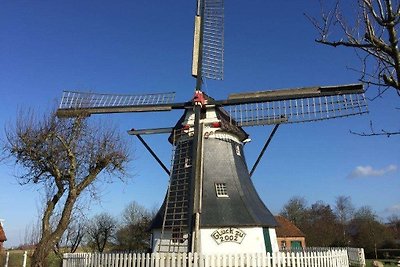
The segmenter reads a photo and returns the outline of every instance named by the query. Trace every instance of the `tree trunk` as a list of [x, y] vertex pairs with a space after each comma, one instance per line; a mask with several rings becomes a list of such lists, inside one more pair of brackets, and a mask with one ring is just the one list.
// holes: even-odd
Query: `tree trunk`
[[44, 267], [48, 266], [47, 261], [46, 261], [49, 254], [52, 250], [52, 242], [46, 238], [47, 239], [42, 239], [42, 241], [38, 243], [35, 249], [31, 259], [31, 267]]
[[[55, 230], [51, 233], [49, 228], [43, 231], [43, 235], [40, 241], [37, 245], [33, 254], [31, 263], [31, 267], [44, 267], [48, 265], [46, 261], [48, 256], [53, 249], [56, 244], [61, 238], [68, 226], [72, 212], [72, 210], [78, 196], [76, 194], [75, 190], [70, 191], [68, 196], [60, 219]], [[49, 226], [50, 217], [43, 216], [43, 225], [47, 225], [45, 221], [46, 219]]]

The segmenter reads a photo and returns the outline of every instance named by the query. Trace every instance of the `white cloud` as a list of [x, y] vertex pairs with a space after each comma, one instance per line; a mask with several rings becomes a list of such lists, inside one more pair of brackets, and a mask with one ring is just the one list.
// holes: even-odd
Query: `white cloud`
[[395, 214], [399, 213], [400, 215], [400, 203], [398, 204], [392, 205], [392, 206], [385, 209], [385, 212], [389, 213], [393, 213]]
[[358, 166], [350, 173], [349, 178], [354, 178], [369, 177], [373, 176], [374, 177], [378, 177], [386, 175], [388, 173], [393, 172], [397, 170], [397, 166], [392, 164], [382, 169], [375, 169], [371, 166]]

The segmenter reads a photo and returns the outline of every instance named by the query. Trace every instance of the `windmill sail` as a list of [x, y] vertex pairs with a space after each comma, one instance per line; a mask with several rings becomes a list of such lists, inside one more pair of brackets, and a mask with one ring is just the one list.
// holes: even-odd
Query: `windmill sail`
[[56, 114], [61, 117], [69, 117], [81, 115], [85, 115], [87, 116], [91, 114], [102, 113], [140, 112], [153, 111], [167, 111], [172, 109], [171, 103], [174, 101], [175, 93], [173, 92], [154, 94], [131, 95], [113, 94], [103, 94], [83, 92], [64, 91], [62, 97], [59, 107]]
[[203, 48], [202, 55], [203, 53], [202, 72], [204, 77], [211, 79], [218, 80], [223, 80], [224, 48], [224, 0], [204, 0], [204, 23], [203, 44]]
[[[196, 16], [195, 20], [194, 43], [193, 52], [192, 75], [197, 77], [198, 73], [198, 66], [201, 66], [201, 73], [202, 77], [217, 80], [223, 80], [224, 58], [224, 0], [203, 0], [204, 8], [203, 18], [200, 15]], [[201, 52], [201, 57], [199, 60], [199, 55]]]
[[363, 89], [361, 84], [324, 87], [313, 87], [294, 89], [254, 92], [256, 93], [233, 94], [224, 103], [232, 119], [240, 126], [246, 126], [265, 125], [281, 123], [292, 123], [316, 121], [367, 113], [367, 105]]

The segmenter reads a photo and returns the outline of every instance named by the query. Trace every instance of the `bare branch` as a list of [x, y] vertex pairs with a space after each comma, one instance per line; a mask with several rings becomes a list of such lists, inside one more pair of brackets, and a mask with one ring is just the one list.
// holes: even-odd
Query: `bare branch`
[[400, 135], [400, 130], [398, 131], [387, 131], [382, 129], [380, 132], [376, 132], [374, 129], [372, 121], [370, 121], [370, 132], [355, 132], [350, 130], [350, 133], [356, 135], [365, 137], [376, 136], [385, 136], [390, 137], [393, 135]]
[[[400, 21], [400, 4], [395, 9], [392, 5], [392, 0], [357, 0], [358, 4], [356, 8], [358, 11], [358, 16], [347, 15], [344, 13], [345, 9], [341, 7], [340, 1], [336, 1], [334, 6], [328, 12], [321, 8], [320, 19], [306, 14], [306, 16], [317, 31], [319, 38], [316, 38], [316, 42], [333, 47], [342, 47], [353, 48], [363, 53], [360, 57], [361, 63], [363, 67], [361, 73], [371, 73], [374, 81], [368, 80], [368, 84], [378, 85], [378, 94], [381, 94], [387, 90], [380, 90], [379, 86], [388, 87], [394, 89], [400, 96], [400, 53], [398, 47], [398, 43], [397, 28]], [[369, 64], [368, 56], [375, 59], [376, 64]], [[351, 25], [345, 21], [345, 17], [353, 18]], [[342, 35], [342, 38], [335, 39], [331, 39], [330, 36], [337, 36]], [[361, 74], [361, 79], [363, 82], [367, 75]], [[324, 1], [320, 1], [322, 7]]]

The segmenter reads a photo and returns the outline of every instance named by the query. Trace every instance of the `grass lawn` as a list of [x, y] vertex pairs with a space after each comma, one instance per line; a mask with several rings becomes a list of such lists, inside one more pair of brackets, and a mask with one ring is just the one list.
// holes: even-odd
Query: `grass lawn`
[[[11, 250], [7, 252], [11, 253], [9, 255], [8, 267], [22, 267], [23, 265], [24, 253], [26, 251], [20, 250]], [[60, 258], [55, 255], [54, 253], [50, 253], [50, 254], [48, 258], [48, 267], [60, 267], [62, 262]], [[2, 267], [5, 265], [6, 259], [6, 252], [1, 252], [0, 255], [0, 266]], [[31, 257], [33, 251], [28, 251], [27, 255], [27, 259], [26, 266], [29, 267], [30, 265], [30, 255]]]
[[[20, 250], [11, 250], [13, 251], [8, 251], [9, 253], [8, 266], [11, 267], [21, 267], [23, 264], [24, 255], [24, 251]], [[2, 252], [0, 255], [0, 266], [4, 266], [6, 262], [6, 252]], [[27, 258], [27, 266], [29, 266], [30, 260], [29, 262], [29, 257], [28, 255]], [[29, 255], [29, 251], [28, 254]]]

